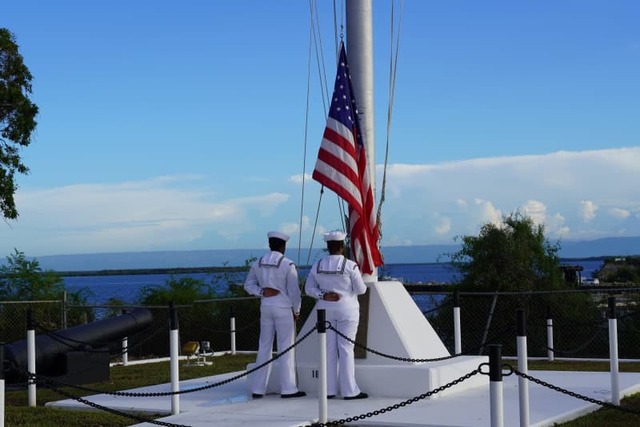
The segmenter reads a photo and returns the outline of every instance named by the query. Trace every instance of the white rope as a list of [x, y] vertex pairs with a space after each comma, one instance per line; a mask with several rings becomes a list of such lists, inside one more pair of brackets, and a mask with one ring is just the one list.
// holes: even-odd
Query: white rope
[[400, 0], [400, 12], [395, 50], [393, 45], [394, 35], [394, 24], [395, 22], [394, 9], [395, 0], [391, 0], [391, 32], [389, 80], [389, 100], [387, 116], [385, 156], [384, 162], [382, 183], [380, 200], [378, 204], [376, 220], [380, 239], [382, 238], [382, 206], [385, 200], [386, 188], [386, 181], [391, 127], [393, 107], [394, 100], [400, 42], [400, 33], [404, 4], [404, 0]]

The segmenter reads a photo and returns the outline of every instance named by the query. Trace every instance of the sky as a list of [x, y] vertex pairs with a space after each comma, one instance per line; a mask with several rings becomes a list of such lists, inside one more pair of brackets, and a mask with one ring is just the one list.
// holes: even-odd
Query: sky
[[[321, 233], [342, 228], [338, 198], [310, 178], [326, 121], [326, 79], [332, 84], [335, 74], [334, 1], [316, 0], [316, 16], [323, 61], [310, 54], [310, 3], [302, 0], [257, 1], [216, 1], [112, 0], [108, 2], [23, 0], [3, 3], [0, 25], [13, 33], [33, 78], [32, 100], [40, 108], [32, 143], [20, 153], [30, 172], [19, 176], [16, 197], [19, 218], [0, 223], [0, 257], [18, 250], [29, 256], [139, 251], [266, 248], [266, 232], [277, 229], [291, 235], [290, 247], [322, 246]], [[586, 0], [460, 1], [408, 0], [404, 2], [374, 1], [375, 155], [377, 201], [384, 193], [381, 246], [451, 244], [461, 235], [478, 235], [481, 226], [518, 210], [543, 225], [550, 241], [587, 240], [615, 236], [640, 236], [640, 2], [633, 0], [599, 1]], [[389, 69], [398, 46], [395, 85], [390, 89]], [[339, 0], [335, 22], [344, 22]]]

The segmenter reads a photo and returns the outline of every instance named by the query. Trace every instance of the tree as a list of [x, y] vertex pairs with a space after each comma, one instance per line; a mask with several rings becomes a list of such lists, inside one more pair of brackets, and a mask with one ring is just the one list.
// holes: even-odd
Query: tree
[[62, 278], [58, 273], [51, 271], [43, 271], [39, 263], [36, 259], [28, 260], [24, 253], [16, 249], [13, 254], [7, 257], [7, 265], [0, 267], [0, 299], [12, 301], [29, 301], [40, 300], [59, 299], [64, 291], [64, 282]]
[[[515, 327], [516, 310], [523, 309], [527, 317], [530, 339], [538, 344], [537, 348], [532, 347], [531, 351], [546, 352], [544, 345], [546, 332], [545, 323], [548, 315], [576, 326], [569, 336], [556, 335], [556, 343], [561, 341], [561, 348], [571, 348], [593, 337], [593, 325], [600, 317], [595, 305], [588, 294], [567, 292], [572, 286], [564, 281], [558, 256], [559, 244], [551, 244], [545, 236], [544, 226], [534, 224], [533, 220], [520, 212], [515, 212], [502, 218], [500, 224], [488, 223], [483, 225], [478, 236], [463, 236], [461, 250], [451, 255], [453, 265], [461, 274], [461, 281], [455, 287], [461, 294], [461, 316], [467, 343], [477, 346], [492, 342], [502, 342], [505, 352], [514, 352], [512, 334]], [[452, 337], [447, 328], [452, 322], [451, 313], [447, 309], [428, 317], [445, 342], [451, 343]], [[452, 297], [447, 297], [442, 305], [451, 303]]]
[[460, 289], [482, 291], [525, 291], [561, 288], [564, 283], [560, 268], [560, 263], [558, 255], [559, 245], [549, 243], [544, 234], [544, 226], [534, 224], [533, 220], [520, 212], [515, 212], [503, 218], [500, 224], [488, 223], [482, 226], [479, 236], [462, 236], [462, 248], [452, 255], [452, 262], [462, 276]]
[[[43, 271], [37, 259], [28, 259], [25, 254], [17, 250], [6, 258], [6, 265], [0, 267], [0, 301], [10, 301], [14, 303], [0, 305], [0, 334], [6, 338], [13, 338], [22, 333], [22, 328], [26, 326], [26, 309], [32, 308], [34, 318], [40, 325], [45, 326], [49, 329], [58, 329], [62, 327], [62, 306], [59, 302], [62, 298], [65, 291], [64, 280], [60, 274], [52, 270]], [[72, 292], [67, 292], [67, 302], [74, 307], [67, 310], [66, 315], [68, 325], [75, 325], [86, 319], [91, 321], [93, 317], [92, 309], [81, 307], [86, 305], [90, 291], [86, 287]], [[29, 304], [24, 304], [31, 301], [35, 303]]]
[[15, 180], [15, 173], [26, 174], [30, 171], [22, 162], [19, 152], [20, 148], [30, 145], [32, 133], [37, 125], [35, 118], [38, 112], [38, 108], [28, 97], [32, 89], [31, 83], [32, 76], [28, 68], [24, 64], [14, 37], [10, 31], [4, 28], [0, 28], [0, 210], [5, 219], [17, 219], [18, 213], [14, 198], [17, 187]]

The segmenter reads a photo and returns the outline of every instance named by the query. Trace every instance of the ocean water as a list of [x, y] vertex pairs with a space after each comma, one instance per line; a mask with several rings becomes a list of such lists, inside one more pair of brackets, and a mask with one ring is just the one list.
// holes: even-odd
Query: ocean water
[[[74, 291], [85, 288], [91, 293], [87, 301], [92, 305], [99, 305], [106, 304], [110, 298], [115, 298], [129, 304], [135, 303], [141, 291], [146, 287], [156, 287], [164, 285], [172, 278], [190, 277], [201, 280], [221, 290], [225, 290], [228, 285], [220, 273], [190, 273], [173, 275], [163, 274], [84, 276], [63, 277], [67, 290]], [[407, 283], [451, 283], [456, 281], [456, 273], [449, 263], [426, 263], [424, 264], [390, 264], [380, 268], [378, 273], [381, 278], [388, 277]], [[588, 277], [603, 264], [600, 260], [570, 260], [562, 264], [582, 265], [583, 269], [582, 276]], [[241, 283], [245, 275], [240, 273], [238, 277], [233, 277], [234, 282]], [[301, 277], [306, 277], [309, 269], [301, 269], [300, 273]]]

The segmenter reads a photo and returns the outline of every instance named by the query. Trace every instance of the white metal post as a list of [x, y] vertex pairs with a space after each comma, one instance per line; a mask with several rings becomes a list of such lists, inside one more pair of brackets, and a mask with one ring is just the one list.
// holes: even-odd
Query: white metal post
[[171, 390], [174, 394], [171, 395], [171, 411], [172, 415], [180, 414], [180, 409], [179, 390], [179, 342], [178, 323], [176, 310], [173, 301], [170, 304], [170, 320], [171, 324], [170, 337], [170, 366], [171, 386]]
[[490, 378], [490, 413], [491, 427], [504, 427], [504, 408], [503, 395], [502, 372], [501, 347], [500, 345], [491, 345], [489, 348], [489, 364], [490, 370], [489, 374]]
[[548, 357], [548, 361], [551, 361], [550, 362], [554, 361], [554, 350], [553, 352], [554, 345], [553, 340], [554, 342], [553, 333], [553, 319], [549, 318], [547, 318], [547, 345], [548, 349], [547, 351]]
[[[524, 310], [520, 309], [517, 311], [518, 319], [517, 349], [518, 361], [518, 370], [524, 374], [528, 374], [528, 356], [526, 330], [526, 318]], [[528, 380], [522, 377], [518, 377], [518, 383], [520, 415], [520, 427], [528, 427], [530, 422], [529, 393], [529, 387]]]
[[319, 386], [318, 390], [319, 412], [319, 423], [326, 423], [328, 419], [327, 385], [327, 374], [326, 370], [327, 360], [326, 327], [325, 321], [326, 317], [326, 311], [320, 308], [317, 312], [317, 324], [319, 344]]
[[35, 378], [36, 372], [36, 357], [35, 334], [35, 327], [32, 310], [28, 308], [27, 315], [27, 370], [29, 375], [28, 382], [28, 407], [36, 407], [36, 382]]
[[231, 354], [234, 355], [236, 354], [236, 321], [233, 307], [231, 307], [230, 314], [230, 334], [231, 350]]
[[125, 337], [122, 340], [122, 360], [123, 366], [128, 366], [128, 339], [129, 338]]
[[459, 294], [457, 290], [454, 293], [454, 306], [453, 310], [454, 324], [454, 350], [455, 354], [462, 354], [461, 345], [461, 326], [460, 313]]
[[4, 342], [0, 342], [0, 427], [4, 427], [5, 423], [5, 391], [4, 368]]
[[608, 324], [609, 328], [609, 339], [610, 361], [611, 387], [611, 402], [616, 405], [620, 405], [619, 367], [618, 350], [617, 323], [616, 306], [615, 297], [611, 297], [609, 300], [609, 320]]

